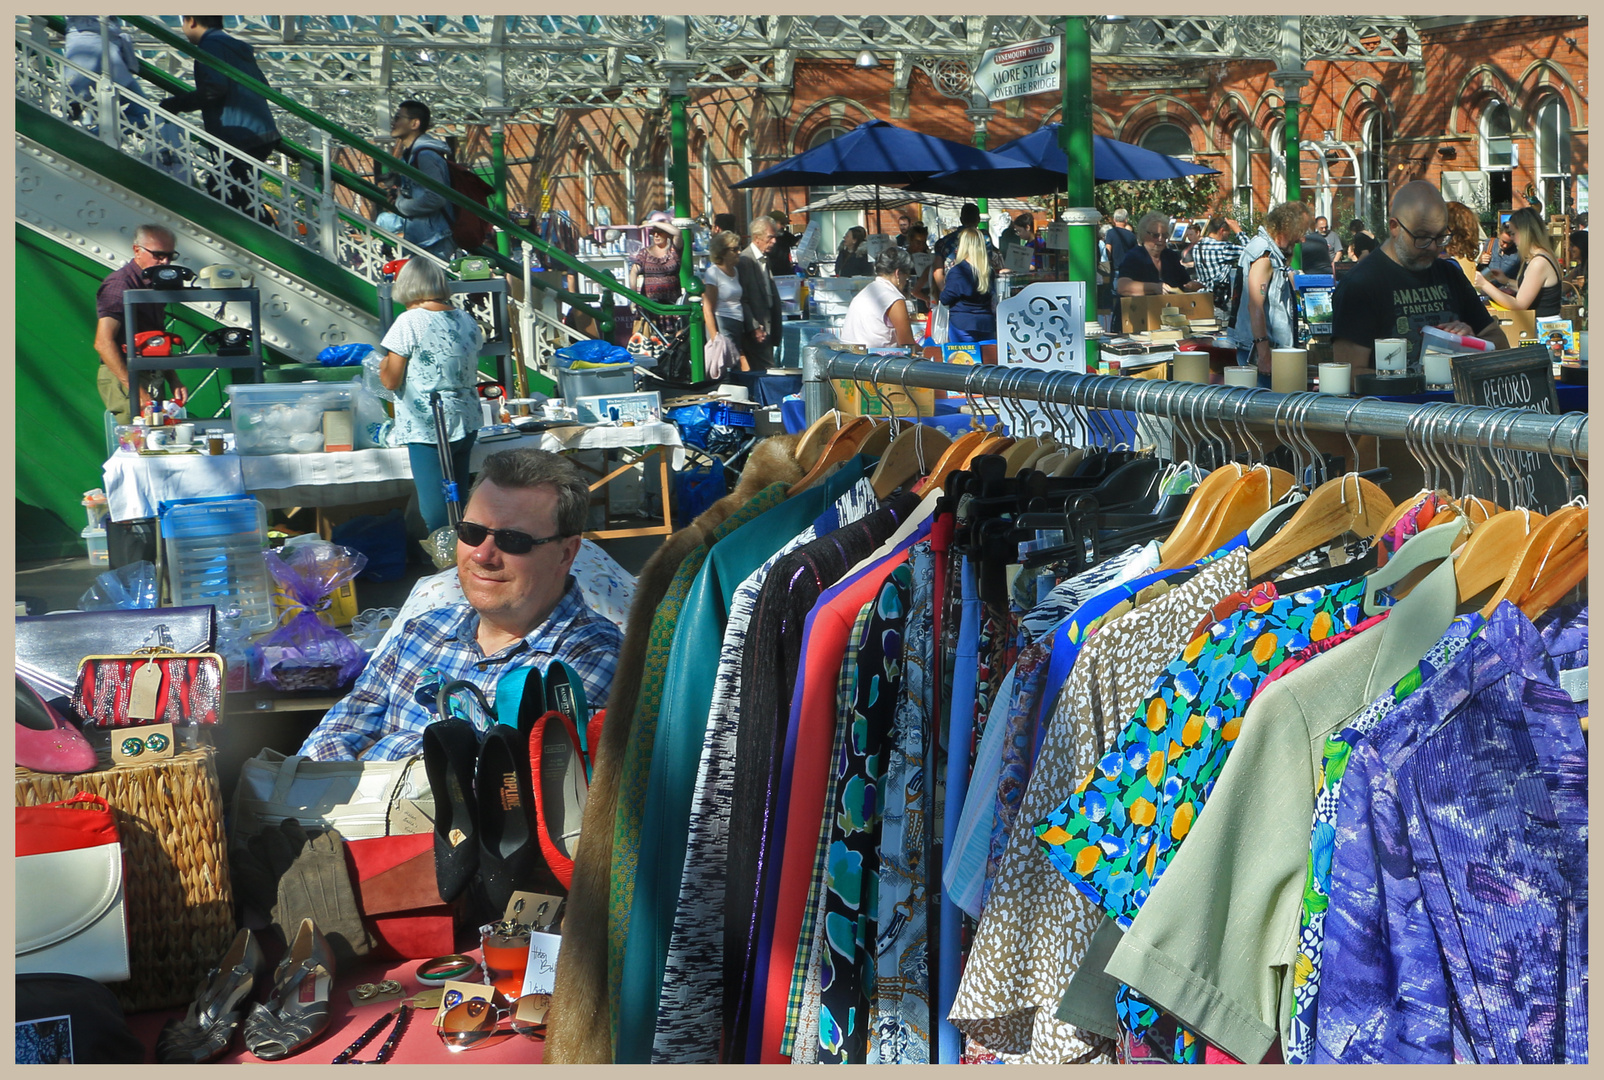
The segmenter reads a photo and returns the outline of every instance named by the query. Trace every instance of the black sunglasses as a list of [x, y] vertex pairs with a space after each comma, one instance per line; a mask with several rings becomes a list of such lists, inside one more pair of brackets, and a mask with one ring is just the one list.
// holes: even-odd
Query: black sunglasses
[[456, 532], [459, 539], [471, 547], [477, 547], [483, 543], [487, 536], [494, 536], [497, 548], [507, 554], [517, 555], [527, 553], [534, 547], [566, 539], [566, 534], [556, 534], [543, 538], [535, 538], [522, 531], [503, 529], [491, 529], [481, 524], [464, 520], [457, 523]]
[[167, 251], [153, 249], [139, 245], [135, 245], [154, 258], [161, 260], [174, 260], [178, 257], [179, 252], [175, 250]]

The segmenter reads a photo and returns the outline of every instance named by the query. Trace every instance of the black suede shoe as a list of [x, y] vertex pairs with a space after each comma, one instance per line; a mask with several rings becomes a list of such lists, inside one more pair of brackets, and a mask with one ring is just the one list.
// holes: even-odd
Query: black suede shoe
[[434, 796], [436, 809], [434, 849], [438, 892], [443, 901], [451, 902], [460, 894], [478, 869], [479, 855], [477, 809], [474, 793], [474, 778], [479, 752], [479, 736], [472, 724], [460, 719], [450, 718], [435, 721], [424, 728], [422, 743], [426, 773]]
[[480, 875], [492, 908], [498, 913], [503, 912], [514, 891], [522, 890], [557, 895], [567, 895], [543, 859], [535, 831], [527, 741], [520, 745], [517, 730], [497, 723], [481, 745], [476, 780], [480, 850]]

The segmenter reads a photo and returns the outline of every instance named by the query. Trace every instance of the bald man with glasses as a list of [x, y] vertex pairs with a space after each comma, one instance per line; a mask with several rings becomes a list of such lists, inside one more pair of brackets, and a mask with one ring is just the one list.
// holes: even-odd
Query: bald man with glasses
[[1441, 257], [1451, 237], [1448, 208], [1437, 188], [1426, 181], [1413, 181], [1400, 188], [1391, 203], [1389, 223], [1390, 235], [1377, 254], [1365, 259], [1340, 281], [1333, 296], [1333, 360], [1351, 364], [1356, 372], [1374, 370], [1374, 343], [1377, 338], [1406, 338], [1409, 371], [1420, 372], [1421, 330], [1428, 325], [1460, 335], [1472, 335], [1490, 341], [1498, 350], [1510, 347], [1495, 316], [1490, 313], [1456, 264]]

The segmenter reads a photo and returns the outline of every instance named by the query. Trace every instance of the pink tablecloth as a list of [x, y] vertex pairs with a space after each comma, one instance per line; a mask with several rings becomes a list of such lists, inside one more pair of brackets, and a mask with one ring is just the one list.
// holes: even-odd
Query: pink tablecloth
[[[400, 981], [409, 995], [426, 988], [412, 976], [423, 961], [379, 960], [360, 964], [348, 972], [339, 972], [331, 999], [335, 1015], [329, 1029], [307, 1049], [281, 1062], [262, 1062], [247, 1052], [238, 1033], [220, 1063], [285, 1064], [327, 1064], [395, 1003], [391, 1002], [352, 1007], [349, 992], [360, 984], [391, 978]], [[391, 1061], [395, 1063], [436, 1064], [533, 1064], [543, 1061], [544, 1043], [510, 1033], [498, 1035], [481, 1047], [458, 1053], [449, 1052], [431, 1027], [435, 1010], [414, 1010], [407, 1029]], [[127, 1019], [130, 1030], [147, 1048], [147, 1063], [154, 1062], [154, 1047], [166, 1021], [184, 1015], [184, 1008], [131, 1014]], [[388, 1033], [388, 1029], [356, 1054], [357, 1059], [372, 1060]], [[479, 959], [477, 949], [466, 954]]]

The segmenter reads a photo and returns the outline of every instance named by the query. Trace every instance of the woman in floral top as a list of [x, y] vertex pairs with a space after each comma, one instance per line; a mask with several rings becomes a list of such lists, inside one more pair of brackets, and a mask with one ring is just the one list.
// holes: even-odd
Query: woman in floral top
[[[667, 303], [677, 303], [683, 288], [680, 279], [681, 251], [679, 231], [665, 211], [654, 211], [647, 219], [646, 245], [630, 257], [630, 285], [651, 300]], [[667, 316], [649, 316], [637, 310], [635, 319], [649, 318], [666, 344], [684, 327], [683, 318]]]
[[472, 317], [452, 305], [444, 273], [435, 262], [415, 258], [408, 260], [396, 279], [392, 297], [406, 308], [387, 332], [380, 347], [388, 352], [379, 368], [382, 385], [399, 393], [391, 444], [407, 446], [422, 518], [430, 533], [448, 523], [430, 392], [439, 390], [448, 432], [455, 480], [465, 491], [471, 447], [483, 417], [476, 387], [479, 354], [484, 344], [484, 333]]

